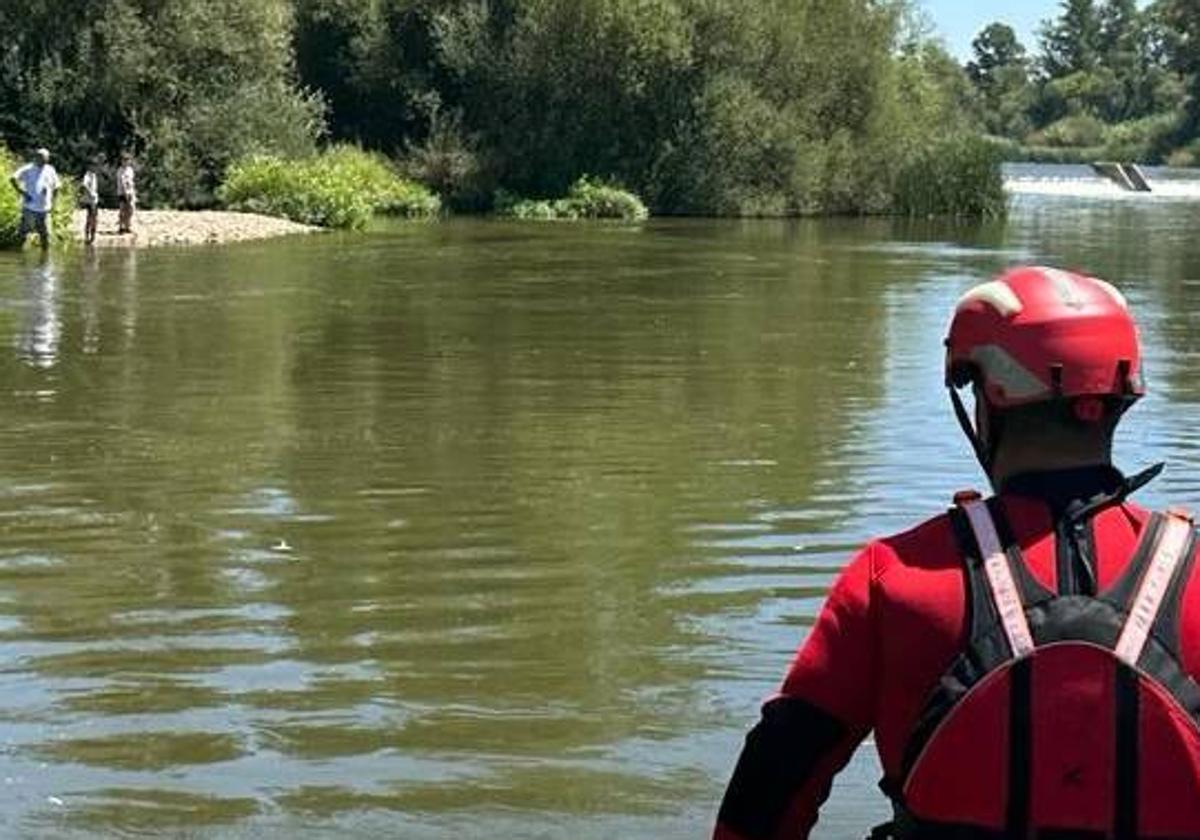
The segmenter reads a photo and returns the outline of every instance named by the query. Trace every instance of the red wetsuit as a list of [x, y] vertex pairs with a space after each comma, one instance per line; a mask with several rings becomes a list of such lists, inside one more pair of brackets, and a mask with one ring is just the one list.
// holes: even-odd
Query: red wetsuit
[[[764, 705], [761, 721], [751, 732], [723, 801], [714, 840], [761, 840], [807, 838], [836, 773], [845, 765], [864, 737], [873, 731], [887, 784], [901, 778], [904, 752], [931, 691], [967, 644], [968, 616], [963, 559], [948, 516], [944, 514], [902, 534], [871, 542], [853, 559], [833, 588], [817, 622], [792, 663], [779, 692]], [[1028, 568], [1039, 584], [1060, 594], [1094, 595], [1116, 581], [1132, 556], [1151, 513], [1123, 500], [1126, 480], [1112, 468], [1091, 468], [1066, 472], [1027, 474], [1005, 483], [999, 500]], [[1200, 588], [1196, 584], [1198, 561], [1184, 587], [1179, 613], [1180, 655], [1184, 670], [1194, 679], [1200, 676]]]

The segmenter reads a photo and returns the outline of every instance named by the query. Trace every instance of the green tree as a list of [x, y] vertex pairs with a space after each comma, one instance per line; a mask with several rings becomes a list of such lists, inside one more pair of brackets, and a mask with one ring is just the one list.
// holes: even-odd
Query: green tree
[[974, 60], [967, 65], [966, 71], [982, 97], [982, 120], [989, 133], [1018, 139], [1024, 136], [1031, 128], [1027, 114], [1033, 95], [1029, 76], [1030, 64], [1025, 49], [1010, 26], [997, 22], [985, 28], [973, 42]]
[[1200, 135], [1200, 11], [1195, 0], [1159, 0], [1150, 11], [1159, 23], [1159, 43], [1163, 56], [1175, 70], [1181, 74], [1187, 94], [1186, 108], [1186, 120], [1178, 139], [1181, 144]]
[[101, 152], [112, 158], [124, 149], [137, 152], [145, 165], [144, 191], [154, 200], [175, 203], [205, 203], [227, 162], [252, 150], [295, 153], [310, 149], [322, 129], [320, 100], [299, 90], [295, 84], [291, 48], [291, 6], [289, 0], [31, 0], [0, 4], [0, 31], [5, 31], [6, 47], [0, 54], [0, 138], [19, 148], [39, 143], [54, 146], [67, 169], [77, 169], [85, 158]]
[[1062, 13], [1058, 19], [1044, 24], [1041, 31], [1042, 45], [1041, 70], [1050, 79], [1056, 79], [1077, 73], [1086, 73], [1095, 69], [1101, 56], [1102, 28], [1100, 16], [1093, 0], [1062, 0]]

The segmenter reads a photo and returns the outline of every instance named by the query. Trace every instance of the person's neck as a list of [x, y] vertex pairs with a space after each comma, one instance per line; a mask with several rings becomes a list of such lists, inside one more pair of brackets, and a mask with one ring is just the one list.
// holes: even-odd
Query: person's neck
[[1032, 452], [1007, 452], [1002, 448], [991, 467], [990, 476], [994, 487], [1000, 488], [1011, 478], [1018, 475], [1039, 472], [1052, 472], [1098, 468], [1109, 468], [1113, 467], [1111, 452], [1090, 453], [1073, 455], [1064, 453]]

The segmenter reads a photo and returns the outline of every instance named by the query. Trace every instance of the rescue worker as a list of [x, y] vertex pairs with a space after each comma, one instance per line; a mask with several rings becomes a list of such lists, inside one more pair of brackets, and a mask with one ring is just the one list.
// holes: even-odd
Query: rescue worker
[[[1156, 838], [1200, 838], [1200, 598], [1192, 522], [1181, 513], [1153, 514], [1127, 498], [1162, 470], [1162, 464], [1129, 478], [1111, 464], [1113, 434], [1122, 415], [1144, 392], [1139, 335], [1122, 294], [1101, 280], [1053, 269], [1020, 267], [972, 290], [958, 303], [947, 337], [946, 379], [957, 415], [997, 494], [989, 501], [961, 492], [950, 511], [906, 532], [869, 543], [844, 570], [780, 687], [748, 737], [719, 811], [715, 840], [807, 838], [835, 776], [868, 733], [873, 732], [896, 818], [872, 836], [907, 838]], [[956, 391], [969, 384], [974, 389], [974, 420]]]

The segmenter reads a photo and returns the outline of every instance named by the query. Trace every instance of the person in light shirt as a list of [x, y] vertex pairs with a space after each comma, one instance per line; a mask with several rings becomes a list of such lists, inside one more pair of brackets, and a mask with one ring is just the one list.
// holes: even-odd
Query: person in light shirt
[[60, 185], [59, 177], [54, 167], [49, 163], [50, 153], [46, 148], [40, 148], [35, 151], [34, 159], [14, 172], [9, 181], [22, 197], [22, 212], [18, 236], [23, 244], [30, 232], [37, 232], [43, 250], [49, 249], [51, 230], [50, 214], [53, 208], [54, 195]]
[[85, 229], [85, 242], [90, 245], [94, 243], [97, 229], [99, 202], [97, 166], [94, 161], [89, 163], [81, 180], [82, 193], [80, 203], [86, 212]]
[[118, 220], [118, 233], [123, 234], [133, 233], [133, 218], [137, 201], [135, 175], [132, 158], [129, 153], [124, 153], [121, 159], [121, 165], [117, 173], [117, 193], [119, 209]]

